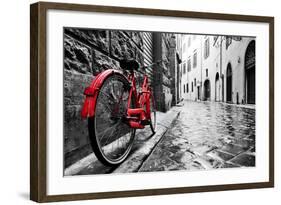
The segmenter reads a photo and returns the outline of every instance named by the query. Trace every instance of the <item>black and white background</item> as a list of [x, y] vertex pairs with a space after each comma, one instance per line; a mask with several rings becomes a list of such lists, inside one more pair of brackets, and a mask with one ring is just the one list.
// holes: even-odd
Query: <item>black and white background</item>
[[[231, 35], [207, 35], [115, 30], [91, 29], [68, 27], [64, 29], [64, 157], [65, 175], [81, 175], [115, 173], [146, 172], [184, 170], [191, 171], [230, 168], [255, 167], [255, 47], [256, 41], [255, 37], [251, 37]], [[157, 116], [157, 127], [156, 134], [151, 137], [150, 129], [138, 130], [133, 148], [127, 160], [119, 166], [114, 168], [103, 165], [98, 161], [93, 152], [90, 144], [86, 120], [81, 120], [80, 112], [84, 97], [83, 91], [90, 83], [98, 73], [108, 68], [121, 69], [119, 63], [122, 58], [135, 58], [143, 67], [158, 61], [162, 62], [146, 69], [156, 102]], [[137, 80], [141, 83], [143, 73], [137, 72]]]

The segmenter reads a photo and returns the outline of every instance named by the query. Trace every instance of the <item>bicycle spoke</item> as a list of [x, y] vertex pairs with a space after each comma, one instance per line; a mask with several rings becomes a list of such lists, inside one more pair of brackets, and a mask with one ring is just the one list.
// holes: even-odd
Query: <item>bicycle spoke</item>
[[[120, 88], [119, 92], [120, 90], [120, 96], [117, 97], [119, 98], [118, 102], [116, 102], [117, 100], [113, 97], [109, 95], [108, 95], [104, 92], [101, 90], [100, 92], [102, 95], [110, 100], [113, 100], [113, 103], [117, 104], [115, 103], [120, 104], [122, 102], [123, 98], [122, 99], [124, 89], [122, 87], [122, 91]], [[108, 110], [108, 111], [113, 112], [113, 109], [109, 107], [108, 103], [104, 102], [103, 105], [105, 105]], [[117, 96], [113, 95], [113, 93], [111, 93], [112, 95], [116, 97]], [[116, 90], [114, 87], [113, 90]], [[119, 87], [121, 87], [120, 85]], [[114, 86], [114, 83], [113, 84]]]
[[[108, 141], [108, 140], [111, 137], [111, 135], [115, 129], [114, 128], [118, 125], [118, 123], [120, 123], [119, 121], [118, 123], [115, 124], [113, 127], [111, 127], [106, 130], [107, 132], [108, 130], [113, 130], [110, 133], [109, 137], [107, 138], [107, 141], [105, 142], [105, 146]], [[101, 142], [103, 138], [105, 136], [105, 134], [100, 139]], [[103, 132], [102, 132], [103, 133]], [[106, 132], [105, 133], [106, 133]]]
[[[117, 138], [115, 135], [113, 142], [112, 144], [111, 142], [111, 153], [112, 153], [114, 149], [113, 148], [114, 144], [116, 144], [116, 140], [118, 139], [118, 135]], [[117, 132], [118, 132], [118, 131], [117, 130]], [[118, 147], [117, 146], [117, 148], [118, 148]]]
[[114, 127], [113, 129], [112, 127], [112, 130], [108, 136], [108, 137], [105, 143], [103, 144], [106, 145], [107, 145], [107, 143], [111, 137], [113, 132], [114, 132], [115, 129], [114, 129], [118, 124], [119, 123], [121, 122], [118, 122]]
[[110, 127], [105, 130], [99, 133], [99, 134], [103, 134], [101, 138], [99, 139], [102, 140], [105, 135], [105, 133], [112, 129], [112, 127]]
[[[101, 105], [107, 106], [105, 107], [109, 110], [108, 111], [112, 112], [113, 110], [114, 109], [110, 108], [108, 104], [106, 103], [108, 102], [105, 102]], [[101, 93], [105, 96], [107, 96], [104, 92], [100, 91], [100, 93]]]
[[113, 80], [111, 83], [111, 87], [110, 91], [112, 96], [114, 97], [114, 101], [116, 102], [117, 100], [115, 86], [116, 81], [114, 82]]
[[106, 94], [105, 92], [101, 91], [100, 91], [104, 96], [110, 99], [115, 100], [114, 98]]

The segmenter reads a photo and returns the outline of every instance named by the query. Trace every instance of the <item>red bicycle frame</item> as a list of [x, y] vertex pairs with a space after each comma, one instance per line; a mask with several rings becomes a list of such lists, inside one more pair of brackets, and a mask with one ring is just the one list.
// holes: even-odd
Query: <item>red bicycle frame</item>
[[[132, 85], [129, 95], [129, 98], [127, 106], [127, 117], [129, 121], [129, 123], [132, 128], [139, 129], [143, 129], [146, 122], [150, 120], [151, 116], [150, 107], [150, 97], [152, 97], [152, 93], [148, 83], [148, 79], [147, 75], [144, 75], [144, 79], [142, 84], [141, 91], [140, 93], [137, 92], [136, 85], [136, 81], [134, 73], [132, 71], [128, 78]], [[137, 98], [136, 107], [137, 108], [130, 108], [132, 97], [133, 94], [136, 100]]]
[[[127, 114], [126, 119], [130, 127], [137, 129], [143, 129], [151, 117], [150, 102], [150, 98], [152, 98], [152, 102], [154, 103], [153, 95], [148, 83], [148, 79], [147, 75], [144, 75], [144, 79], [142, 85], [140, 94], [137, 92], [135, 75], [133, 71], [126, 77], [120, 70], [109, 69], [104, 71], [98, 75], [96, 77], [93, 81], [90, 86], [85, 89], [84, 93], [86, 97], [81, 113], [82, 118], [93, 117], [95, 113], [96, 102], [98, 94], [103, 82], [107, 78], [111, 75], [121, 75], [126, 78], [130, 82], [130, 86], [129, 97], [127, 105]], [[131, 102], [133, 96], [136, 100], [137, 98], [135, 108], [130, 108]]]

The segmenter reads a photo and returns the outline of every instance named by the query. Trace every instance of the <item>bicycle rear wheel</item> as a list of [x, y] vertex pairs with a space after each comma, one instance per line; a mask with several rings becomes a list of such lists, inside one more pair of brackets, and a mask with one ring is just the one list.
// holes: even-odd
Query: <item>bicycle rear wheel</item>
[[[121, 163], [125, 160], [129, 153], [132, 147], [135, 135], [135, 129], [131, 128], [126, 122], [125, 118], [127, 115], [127, 107], [129, 95], [130, 90], [128, 86], [128, 81], [123, 75], [113, 74], [106, 79], [103, 83], [99, 91], [97, 98], [95, 110], [95, 115], [88, 119], [88, 126], [90, 138], [91, 143], [93, 150], [97, 157], [103, 164], [111, 166], [117, 165]], [[136, 100], [132, 95], [131, 104], [130, 108], [134, 108]]]

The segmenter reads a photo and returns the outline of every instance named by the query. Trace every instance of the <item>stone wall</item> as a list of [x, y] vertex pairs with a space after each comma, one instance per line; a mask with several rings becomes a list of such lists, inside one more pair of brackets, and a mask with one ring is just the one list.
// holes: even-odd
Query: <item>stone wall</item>
[[65, 28], [64, 33], [64, 150], [65, 162], [64, 166], [66, 167], [90, 153], [92, 152], [89, 142], [88, 136], [87, 121], [81, 119], [80, 113], [84, 98], [83, 93], [84, 89], [88, 86], [97, 74], [102, 71], [109, 68], [120, 69], [119, 64], [119, 60], [124, 57], [135, 58], [142, 66], [143, 62], [143, 57], [142, 50], [143, 46], [142, 37], [142, 32], [129, 32], [101, 30], [87, 30], [71, 28]]
[[153, 33], [153, 41], [154, 45], [153, 52], [154, 62], [160, 61], [163, 62], [155, 66], [154, 73], [155, 84], [154, 87], [154, 95], [156, 103], [156, 109], [164, 112], [170, 109], [172, 104], [172, 97], [171, 88], [173, 87], [172, 82], [176, 81], [172, 80], [175, 75], [171, 73], [171, 71], [175, 72], [175, 69], [170, 68], [175, 66], [174, 60], [171, 60], [171, 58], [175, 58], [175, 39], [172, 34], [162, 33]]
[[[141, 66], [145, 65], [145, 59], [149, 52], [145, 50], [144, 41], [144, 35], [153, 37], [154, 34], [148, 35], [148, 32], [137, 32], [119, 31], [66, 28], [64, 30], [64, 167], [67, 167], [82, 158], [92, 153], [88, 136], [87, 121], [81, 118], [80, 113], [84, 98], [83, 91], [91, 82], [98, 73], [109, 68], [120, 69], [119, 62], [121, 58], [133, 58], [137, 60]], [[163, 64], [158, 68], [153, 68], [153, 74], [149, 79], [155, 91], [155, 99], [157, 99], [159, 106], [157, 106], [157, 110], [165, 111], [170, 108], [172, 98], [170, 88], [171, 85], [169, 69], [169, 64]], [[158, 59], [169, 59], [169, 40], [170, 36], [159, 33], [159, 44], [154, 45], [154, 38], [150, 40], [153, 41], [153, 52], [151, 55], [156, 55]], [[137, 79], [141, 79], [141, 74], [136, 72]], [[154, 60], [157, 59], [151, 56], [150, 58]], [[160, 84], [164, 84], [160, 87], [156, 87]], [[154, 47], [159, 47], [155, 50]], [[153, 81], [158, 82], [153, 84]]]

